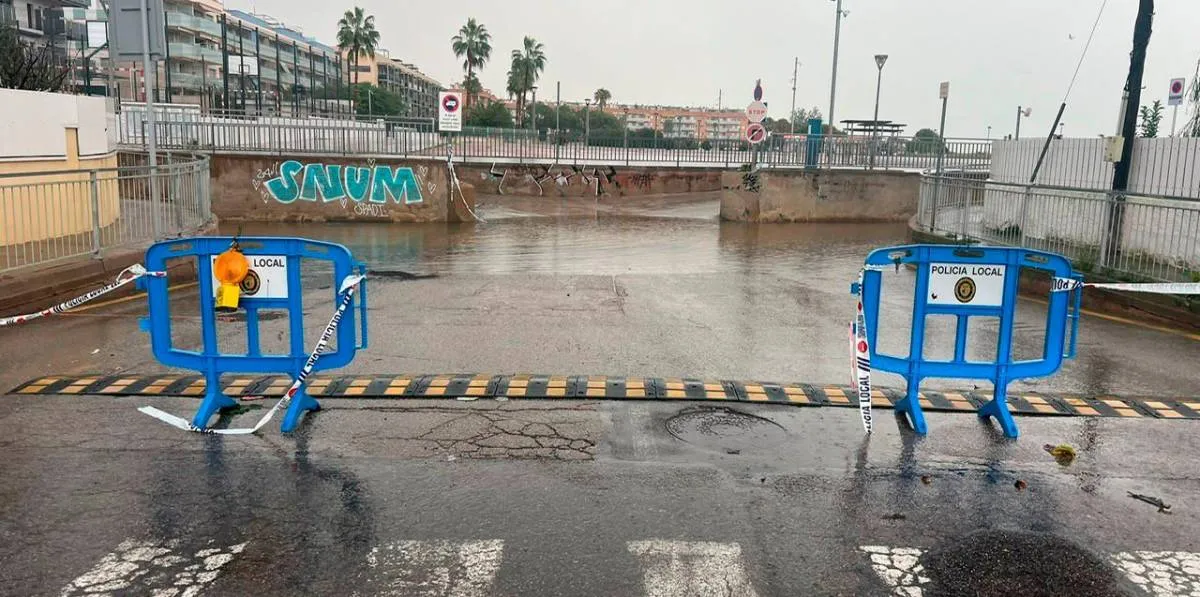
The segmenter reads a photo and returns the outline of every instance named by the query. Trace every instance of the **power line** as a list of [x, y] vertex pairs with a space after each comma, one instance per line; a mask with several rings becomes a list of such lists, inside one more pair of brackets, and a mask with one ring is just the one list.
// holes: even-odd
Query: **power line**
[[1069, 96], [1075, 83], [1083, 62], [1087, 54], [1099, 23], [1107, 4], [1108, 0], [1103, 0], [1097, 16], [1082, 52], [1069, 85], [1063, 99], [1064, 105]]

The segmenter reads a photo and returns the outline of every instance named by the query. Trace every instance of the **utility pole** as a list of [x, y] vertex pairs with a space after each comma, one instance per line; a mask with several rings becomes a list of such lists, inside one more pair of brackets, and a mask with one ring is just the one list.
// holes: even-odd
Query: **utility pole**
[[1124, 91], [1122, 128], [1120, 132], [1123, 139], [1120, 161], [1115, 164], [1112, 188], [1114, 192], [1106, 219], [1105, 240], [1101, 261], [1102, 265], [1111, 267], [1115, 262], [1120, 245], [1125, 203], [1132, 159], [1133, 142], [1136, 131], [1136, 120], [1141, 93], [1144, 68], [1148, 44], [1151, 36], [1154, 0], [1140, 0], [1134, 28], [1133, 45], [1130, 57], [1130, 66]]
[[835, 30], [832, 73], [831, 80], [830, 105], [828, 115], [828, 119], [830, 127], [830, 132], [832, 135], [834, 123], [834, 113], [836, 93], [836, 86], [838, 59], [838, 53], [840, 37], [840, 25], [843, 14], [842, 7], [842, 0], [836, 0], [836, 7]]
[[723, 89], [719, 89], [718, 102], [718, 111], [721, 111], [722, 107], [722, 101]]
[[789, 117], [790, 126], [792, 136], [795, 132], [796, 94], [797, 86], [797, 81], [799, 61], [797, 56], [794, 63], [791, 110]]

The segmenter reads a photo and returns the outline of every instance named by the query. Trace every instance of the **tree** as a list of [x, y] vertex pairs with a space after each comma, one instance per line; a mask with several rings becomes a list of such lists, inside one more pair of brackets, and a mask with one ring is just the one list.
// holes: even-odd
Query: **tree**
[[406, 105], [402, 97], [385, 89], [366, 83], [357, 83], [350, 88], [350, 99], [354, 101], [356, 113], [362, 115], [371, 115], [394, 116], [405, 114]]
[[487, 102], [477, 106], [475, 110], [467, 114], [465, 121], [466, 126], [479, 127], [508, 128], [513, 128], [514, 124], [512, 115], [502, 102]]
[[531, 37], [525, 36], [523, 42], [523, 49], [512, 50], [508, 91], [517, 97], [517, 114], [521, 120], [518, 124], [523, 126], [526, 103], [526, 94], [530, 92], [545, 68], [546, 62], [543, 45]]
[[611, 92], [604, 88], [599, 88], [594, 93], [593, 98], [597, 105], [600, 111], [604, 110], [607, 104], [612, 98]]
[[25, 43], [20, 40], [18, 31], [15, 26], [0, 25], [0, 87], [25, 90], [57, 92], [61, 90], [70, 72], [69, 68], [52, 39], [41, 43]]
[[905, 145], [905, 149], [908, 153], [925, 154], [936, 154], [942, 145], [942, 140], [938, 133], [928, 128], [923, 128], [918, 131], [910, 141]]
[[823, 116], [819, 108], [814, 106], [808, 109], [801, 108], [793, 112], [791, 119], [796, 125], [796, 129], [797, 133], [807, 133], [809, 120], [814, 118], [822, 120]]
[[1163, 106], [1160, 100], [1154, 100], [1152, 106], [1141, 106], [1139, 111], [1141, 121], [1139, 127], [1141, 131], [1141, 136], [1147, 138], [1157, 138], [1158, 128], [1163, 116]]
[[367, 56], [373, 59], [375, 55], [375, 50], [381, 37], [375, 27], [373, 15], [367, 16], [361, 6], [346, 11], [338, 23], [337, 41], [339, 50], [347, 53], [347, 60], [349, 67], [346, 82], [350, 83], [349, 73], [353, 72], [353, 83], [357, 85], [359, 77], [358, 64], [360, 57]]
[[1182, 136], [1200, 137], [1200, 61], [1198, 61], [1195, 74], [1185, 94], [1185, 98], [1190, 106], [1191, 115], [1185, 123]]
[[[481, 70], [490, 57], [491, 53], [491, 36], [486, 27], [478, 23], [472, 16], [456, 35], [451, 38], [453, 52], [457, 58], [463, 58], [463, 67], [466, 72], [464, 82], [473, 80], [478, 81], [475, 75], [475, 70]], [[467, 93], [466, 102], [466, 109], [470, 109], [471, 104], [478, 98], [478, 90], [474, 92], [466, 88]]]

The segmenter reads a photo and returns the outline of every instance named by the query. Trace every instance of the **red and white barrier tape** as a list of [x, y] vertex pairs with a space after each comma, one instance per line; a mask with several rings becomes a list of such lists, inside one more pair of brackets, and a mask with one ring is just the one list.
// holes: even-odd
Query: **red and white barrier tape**
[[1081, 286], [1122, 291], [1146, 293], [1184, 295], [1200, 295], [1200, 283], [1089, 283], [1069, 278], [1055, 277], [1052, 292], [1064, 292], [1073, 290]]
[[203, 429], [192, 425], [189, 421], [150, 406], [139, 407], [139, 411], [182, 430], [208, 434], [233, 435], [246, 435], [258, 432], [271, 420], [277, 411], [285, 407], [301, 388], [334, 334], [344, 313], [350, 306], [355, 290], [365, 277], [360, 275], [353, 275], [345, 278], [339, 290], [342, 297], [331, 319], [322, 333], [303, 368], [280, 400], [251, 428], [227, 429]]
[[862, 276], [860, 272], [859, 284], [860, 292], [857, 303], [857, 310], [855, 320], [850, 325], [850, 333], [852, 348], [852, 383], [857, 395], [860, 413], [864, 429], [869, 435], [872, 431], [873, 424], [871, 392], [871, 368], [870, 353], [865, 314], [861, 296]]
[[72, 309], [113, 291], [134, 281], [143, 276], [160, 277], [166, 277], [166, 272], [149, 272], [141, 264], [135, 264], [120, 272], [113, 283], [107, 285], [52, 307], [34, 313], [0, 318], [0, 327], [4, 327], [23, 323], [50, 315], [58, 314]]

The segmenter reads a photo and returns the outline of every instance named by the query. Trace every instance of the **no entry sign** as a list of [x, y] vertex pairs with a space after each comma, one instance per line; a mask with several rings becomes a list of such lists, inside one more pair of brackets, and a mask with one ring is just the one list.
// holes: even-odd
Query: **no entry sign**
[[441, 92], [439, 95], [439, 104], [438, 108], [439, 114], [439, 131], [444, 132], [460, 132], [462, 129], [462, 97], [456, 92]]
[[1171, 80], [1169, 88], [1168, 102], [1168, 106], [1176, 106], [1182, 104], [1185, 86], [1185, 79], [1181, 78], [1176, 78]]
[[756, 123], [751, 123], [746, 127], [745, 137], [747, 141], [753, 144], [758, 144], [765, 140], [767, 135], [766, 131], [762, 124], [755, 122]]

